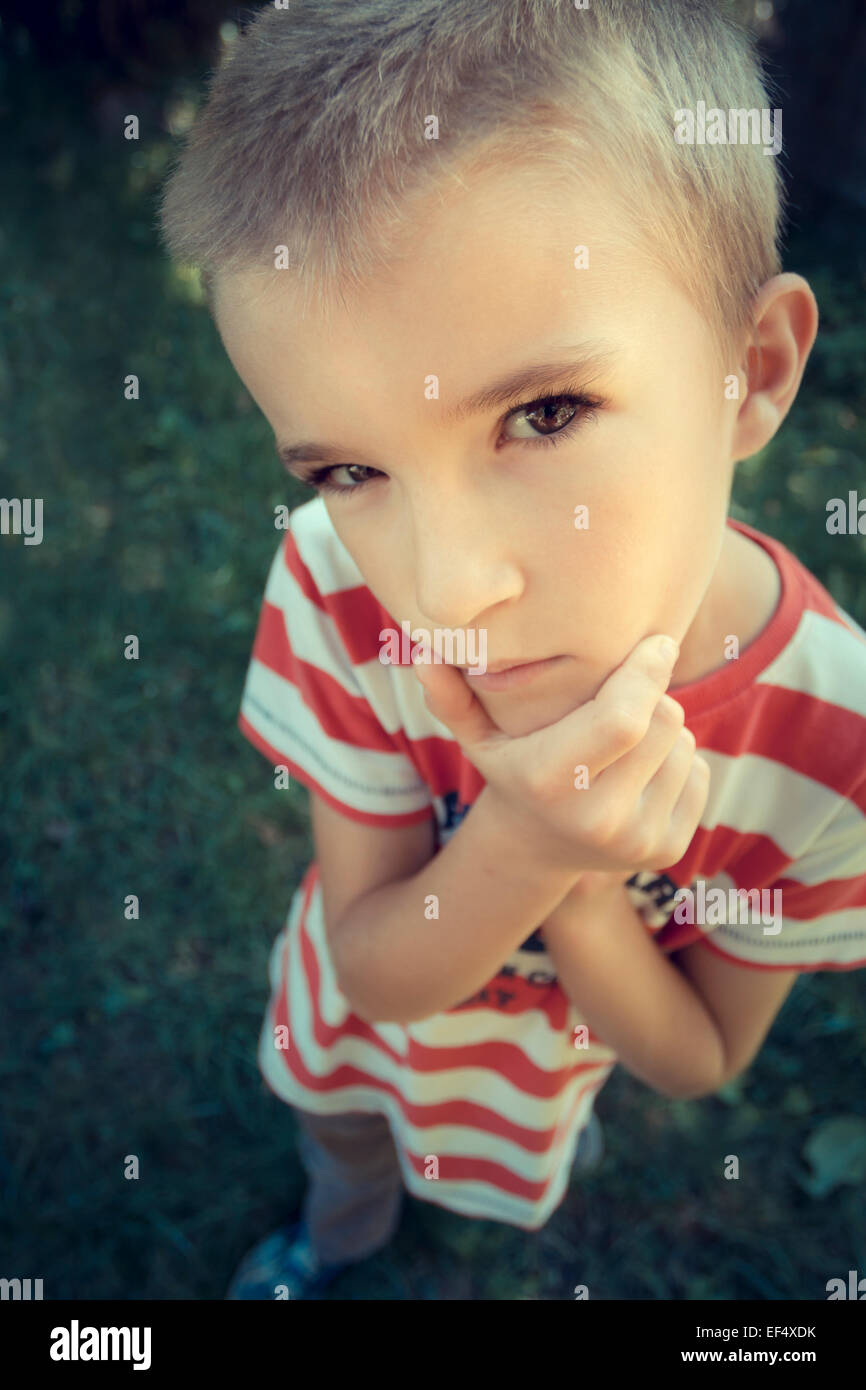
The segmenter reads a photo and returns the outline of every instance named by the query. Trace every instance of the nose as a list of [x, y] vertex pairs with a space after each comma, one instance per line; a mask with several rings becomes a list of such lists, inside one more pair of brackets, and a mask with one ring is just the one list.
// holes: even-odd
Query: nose
[[516, 550], [513, 518], [509, 527], [497, 523], [497, 517], [472, 489], [427, 488], [411, 501], [410, 541], [417, 607], [429, 625], [445, 628], [468, 627], [495, 605], [517, 598], [525, 585]]

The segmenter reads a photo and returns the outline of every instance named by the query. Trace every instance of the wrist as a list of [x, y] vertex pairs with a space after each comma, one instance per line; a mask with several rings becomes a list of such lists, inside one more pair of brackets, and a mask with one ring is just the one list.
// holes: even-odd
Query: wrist
[[504, 842], [514, 847], [515, 852], [523, 852], [531, 861], [533, 866], [552, 878], [561, 880], [563, 893], [569, 891], [587, 872], [575, 862], [576, 851], [557, 842], [538, 819], [516, 807], [491, 785], [487, 783], [478, 800], [485, 802], [485, 813], [499, 843]]
[[622, 895], [627, 875], [618, 872], [614, 873], [587, 871], [569, 890], [544, 923], [544, 931], [554, 934], [558, 931], [568, 932], [581, 927], [589, 921], [597, 922], [603, 919], [605, 914]]
[[633, 870], [624, 871], [618, 870], [613, 872], [601, 871], [587, 871], [583, 873], [567, 895], [577, 901], [581, 901], [592, 898], [616, 896], [634, 874]]

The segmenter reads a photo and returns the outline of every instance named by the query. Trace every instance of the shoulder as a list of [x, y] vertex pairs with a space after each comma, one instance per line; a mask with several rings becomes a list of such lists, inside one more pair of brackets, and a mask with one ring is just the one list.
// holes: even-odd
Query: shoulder
[[861, 779], [866, 760], [866, 632], [849, 612], [842, 608], [819, 579], [798, 559], [777, 541], [769, 541], [784, 579], [790, 637], [755, 679], [758, 692], [774, 697], [768, 711], [778, 718], [781, 711], [787, 712], [782, 732], [787, 741], [823, 743], [825, 756], [838, 765], [831, 781], [851, 786]]
[[[734, 695], [710, 711], [696, 731], [712, 771], [710, 795], [702, 820], [703, 837], [694, 843], [687, 870], [699, 872], [705, 862], [734, 875], [737, 883], [768, 883], [786, 872], [805, 886], [816, 890], [833, 877], [858, 878], [864, 873], [863, 848], [866, 844], [866, 633], [811, 572], [778, 542], [762, 537], [772, 548], [783, 579], [783, 597], [770, 629], [742, 658], [743, 668], [753, 660], [757, 668], [746, 681], [744, 668]], [[833, 894], [821, 887], [819, 907]]]
[[303, 596], [327, 610], [329, 597], [343, 592], [366, 588], [362, 575], [334, 529], [321, 498], [315, 498], [290, 511], [288, 525], [278, 545], [269, 579], [269, 587], [280, 591], [287, 601], [299, 591]]
[[398, 662], [382, 660], [385, 632], [399, 631], [399, 625], [375, 596], [336, 531], [320, 496], [292, 510], [289, 528], [274, 562], [269, 598], [282, 609], [291, 639], [306, 661], [333, 676], [356, 697], [361, 697], [389, 736], [398, 734], [410, 740], [420, 740], [445, 729], [430, 714], [408, 656]]
[[334, 529], [321, 498], [315, 498], [291, 511], [288, 529], [278, 545], [267, 583], [266, 600], [281, 610], [289, 631], [317, 644], [336, 662], [357, 668], [378, 658], [379, 632], [388, 617], [365, 582], [361, 572]]
[[286, 542], [297, 551], [306, 566], [326, 591], [343, 587], [364, 586], [363, 576], [335, 530], [322, 497], [318, 496], [294, 508], [290, 514]]
[[773, 717], [780, 742], [818, 749], [823, 762], [825, 776], [816, 777], [841, 790], [855, 786], [862, 779], [866, 761], [866, 635], [854, 620], [814, 581], [820, 603], [804, 604], [791, 639], [756, 679], [756, 688], [767, 698], [767, 713]]

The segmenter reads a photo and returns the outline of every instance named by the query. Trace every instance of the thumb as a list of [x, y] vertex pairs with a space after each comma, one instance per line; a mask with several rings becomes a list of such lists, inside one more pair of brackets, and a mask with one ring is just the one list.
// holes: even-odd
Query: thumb
[[458, 669], [445, 663], [433, 663], [429, 649], [426, 645], [413, 656], [413, 667], [416, 677], [424, 690], [427, 706], [434, 717], [447, 727], [468, 754], [472, 748], [489, 740], [503, 737], [501, 730], [490, 718]]

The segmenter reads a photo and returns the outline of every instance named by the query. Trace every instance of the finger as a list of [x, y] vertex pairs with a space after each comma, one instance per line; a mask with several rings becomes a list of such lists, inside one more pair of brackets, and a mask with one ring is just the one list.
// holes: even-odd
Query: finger
[[587, 766], [590, 781], [605, 768], [636, 746], [646, 734], [655, 709], [670, 680], [677, 655], [676, 643], [670, 658], [661, 653], [661, 636], [655, 635], [640, 642], [617, 669], [607, 677], [594, 698], [557, 722], [524, 737], [527, 744], [532, 740], [534, 756], [555, 766], [561, 761], [563, 747], [573, 751], [574, 761]]
[[619, 798], [629, 804], [648, 790], [679, 740], [683, 730], [685, 714], [681, 705], [665, 693], [661, 698], [652, 715], [647, 733], [638, 745], [613, 763], [596, 778], [594, 784], [601, 795]]
[[689, 777], [695, 756], [696, 742], [690, 729], [683, 728], [678, 731], [675, 741], [668, 754], [648, 783], [640, 800], [638, 814], [652, 820], [661, 828], [667, 824]]
[[659, 848], [654, 860], [657, 868], [666, 868], [680, 862], [693, 839], [708, 798], [710, 779], [709, 766], [702, 757], [692, 755], [684, 742], [682, 746], [673, 751], [668, 761], [659, 772], [657, 785], [651, 782], [652, 797], [645, 812], [659, 826], [668, 825], [659, 841]]
[[429, 646], [425, 645], [417, 660], [413, 660], [413, 669], [424, 691], [428, 708], [433, 716], [446, 726], [469, 755], [471, 751], [488, 741], [503, 738], [502, 731], [491, 719], [457, 668], [444, 663], [431, 663]]
[[670, 820], [671, 829], [671, 839], [679, 852], [669, 861], [674, 864], [682, 857], [692, 840], [708, 801], [711, 781], [711, 771], [708, 762], [698, 754], [694, 759], [688, 778], [680, 796], [673, 809]]

